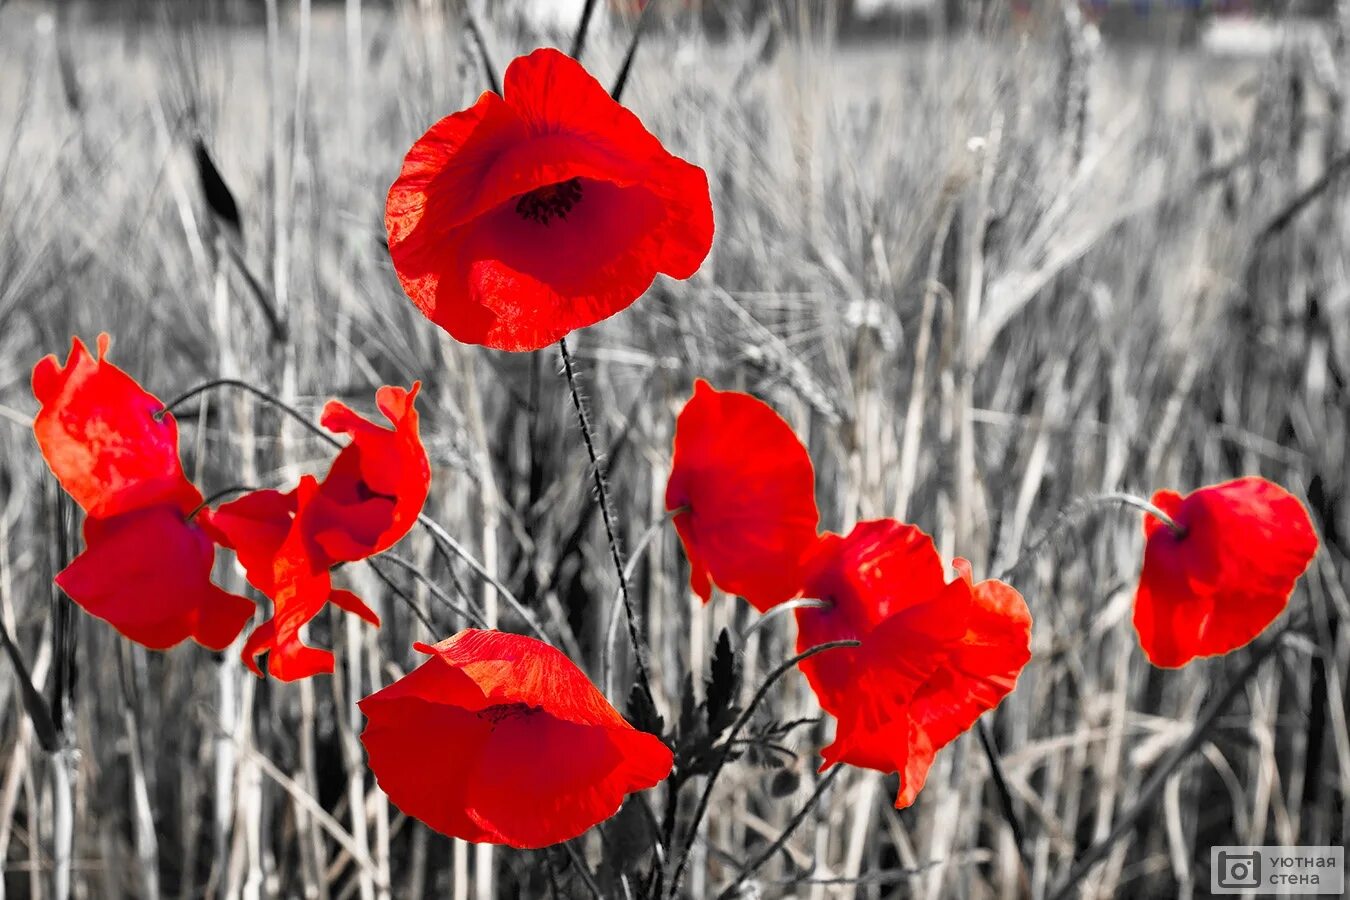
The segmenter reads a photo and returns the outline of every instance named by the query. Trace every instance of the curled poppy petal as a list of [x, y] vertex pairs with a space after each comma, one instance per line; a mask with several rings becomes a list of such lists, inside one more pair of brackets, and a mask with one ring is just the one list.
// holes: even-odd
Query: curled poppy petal
[[474, 106], [438, 121], [411, 147], [387, 200], [386, 220], [391, 258], [405, 291], [422, 313], [461, 341], [507, 350], [534, 350], [627, 308], [647, 289], [658, 273], [685, 279], [697, 270], [711, 248], [714, 220], [705, 172], [671, 154], [575, 60], [547, 47], [512, 61], [504, 77], [502, 96], [485, 92]]
[[1247, 477], [1199, 489], [1184, 497], [1172, 491], [1158, 491], [1152, 502], [1175, 521], [1184, 533], [1179, 537], [1166, 525], [1150, 516], [1145, 519], [1146, 548], [1134, 608], [1134, 623], [1143, 650], [1154, 666], [1180, 668], [1196, 657], [1223, 655], [1254, 640], [1284, 610], [1296, 583], [1316, 553], [1318, 542], [1308, 513], [1300, 501], [1279, 486], [1260, 478]]
[[711, 597], [711, 584], [743, 597], [761, 612], [797, 594], [801, 587], [803, 555], [815, 544], [819, 515], [814, 496], [814, 471], [806, 450], [786, 422], [761, 401], [742, 393], [716, 390], [701, 378], [677, 420], [672, 468], [666, 491], [666, 509], [677, 512], [673, 519], [691, 564], [691, 588], [706, 601]]
[[377, 406], [393, 427], [389, 429], [361, 417], [337, 400], [327, 403], [320, 422], [329, 430], [350, 435], [353, 440], [339, 453], [301, 518], [308, 539], [317, 545], [312, 554], [332, 564], [357, 561], [387, 550], [411, 530], [427, 499], [430, 482], [430, 465], [419, 435], [419, 419], [414, 404], [421, 383], [414, 383], [411, 390], [390, 386], [380, 388], [376, 396]]
[[368, 722], [361, 738], [380, 786], [398, 808], [444, 834], [472, 841], [535, 849], [570, 839], [615, 814], [627, 794], [652, 787], [667, 776], [674, 761], [671, 752], [657, 737], [633, 729], [567, 657], [547, 644], [525, 636], [469, 629], [435, 645], [415, 645], [432, 657], [412, 673], [359, 702]]
[[252, 602], [219, 589], [210, 580], [215, 547], [203, 532], [185, 521], [181, 512], [171, 505], [156, 505], [103, 519], [87, 518], [84, 525], [86, 548], [55, 580], [65, 593], [89, 613], [108, 622], [125, 636], [152, 649], [165, 649], [189, 638], [211, 649], [222, 650], [235, 639], [256, 609]]
[[859, 523], [848, 536], [822, 535], [806, 562], [803, 594], [827, 602], [825, 607], [797, 610], [799, 652], [829, 641], [858, 640], [861, 645], [818, 654], [800, 664], [824, 709], [838, 719], [835, 742], [822, 751], [825, 767], [841, 762], [901, 775], [896, 807], [910, 806], [922, 787], [936, 752], [974, 724], [981, 714], [995, 707], [1011, 690], [1030, 657], [1030, 613], [1018, 592], [997, 580], [972, 584], [968, 563], [955, 560], [958, 577], [949, 583], [931, 538], [916, 527], [889, 519]]
[[91, 516], [106, 519], [126, 511], [166, 502], [187, 513], [201, 501], [201, 495], [185, 477], [179, 457], [177, 424], [170, 414], [158, 421], [153, 417], [164, 405], [122, 370], [106, 361], [109, 335], [99, 335], [97, 359], [78, 338], [73, 339], [70, 354], [63, 367], [53, 355], [39, 360], [32, 374], [33, 393], [41, 406], [32, 425], [42, 454], [67, 493]]
[[312, 553], [313, 543], [304, 527], [304, 512], [321, 491], [314, 476], [305, 475], [296, 490], [285, 494], [269, 490], [250, 493], [203, 515], [203, 526], [216, 542], [235, 551], [250, 583], [273, 602], [273, 617], [259, 625], [248, 637], [240, 656], [254, 674], [263, 674], [255, 658], [267, 653], [267, 670], [276, 678], [287, 681], [333, 672], [334, 658], [330, 651], [307, 646], [299, 633], [331, 601], [339, 608], [353, 613], [378, 626], [379, 617], [351, 592], [333, 589], [330, 568], [332, 560]]

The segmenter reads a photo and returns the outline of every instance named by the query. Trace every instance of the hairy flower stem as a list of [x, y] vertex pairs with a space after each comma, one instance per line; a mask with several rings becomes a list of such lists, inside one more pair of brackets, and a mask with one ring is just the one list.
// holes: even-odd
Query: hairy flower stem
[[1047, 529], [1038, 538], [1027, 545], [1015, 560], [995, 576], [995, 580], [1006, 580], [1039, 556], [1048, 545], [1078, 524], [1090, 514], [1105, 507], [1116, 505], [1132, 507], [1152, 516], [1166, 526], [1179, 539], [1185, 537], [1187, 531], [1166, 513], [1145, 499], [1124, 492], [1115, 492], [1079, 498], [1065, 507]]
[[813, 809], [822, 795], [831, 785], [842, 769], [841, 765], [835, 765], [821, 777], [811, 795], [773, 842], [745, 866], [737, 876], [718, 896], [717, 900], [731, 900], [736, 896], [741, 885], [752, 876], [782, 848]]
[[[700, 824], [707, 811], [718, 776], [730, 760], [741, 732], [766, 697], [770, 688], [788, 672], [805, 660], [831, 650], [860, 646], [858, 640], [840, 640], [817, 645], [783, 662], [770, 673], [731, 727], [721, 745], [722, 751], [706, 783], [687, 829], [687, 836], [678, 855], [675, 869], [664, 894], [673, 900], [677, 895], [681, 879], [687, 866]], [[676, 816], [674, 809], [679, 800], [674, 774], [672, 777], [666, 819], [672, 831]], [[666, 844], [675, 847], [672, 833]]]
[[644, 656], [644, 644], [640, 639], [623, 557], [619, 548], [606, 480], [590, 419], [580, 392], [570, 352], [564, 337], [558, 341], [564, 372], [568, 382], [570, 394], [589, 460], [610, 553], [619, 582], [619, 589], [627, 620], [627, 625], [635, 663], [635, 672], [638, 686], [651, 698], [652, 693]]

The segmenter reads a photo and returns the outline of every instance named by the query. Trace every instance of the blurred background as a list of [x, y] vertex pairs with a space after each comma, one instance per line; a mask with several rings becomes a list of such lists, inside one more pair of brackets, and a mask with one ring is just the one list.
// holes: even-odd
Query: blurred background
[[[719, 230], [711, 257], [690, 282], [660, 281], [627, 312], [571, 338], [608, 469], [663, 715], [676, 718], [687, 674], [699, 696], [718, 632], [743, 633], [754, 614], [731, 597], [700, 605], [673, 529], [660, 526], [674, 419], [697, 376], [768, 399], [811, 448], [824, 527], [844, 531], [860, 518], [897, 516], [933, 532], [944, 555], [970, 557], [978, 576], [1004, 571], [1074, 498], [1114, 490], [1190, 489], [1241, 474], [1263, 474], [1305, 498], [1324, 543], [1289, 607], [1298, 633], [1252, 672], [1249, 649], [1173, 672], [1151, 669], [1138, 649], [1129, 618], [1143, 540], [1138, 515], [1102, 509], [1021, 569], [1015, 580], [1035, 614], [1034, 660], [990, 723], [1024, 835], [1015, 841], [974, 734], [943, 751], [916, 806], [894, 811], [895, 778], [849, 770], [747, 888], [744, 897], [1053, 897], [1088, 853], [1101, 861], [1067, 889], [1070, 897], [1205, 896], [1211, 844], [1345, 844], [1350, 773], [1346, 691], [1350, 660], [1350, 282], [1346, 200], [1350, 189], [1350, 2], [957, 2], [953, 0], [652, 0], [625, 100], [669, 149], [709, 171]], [[370, 413], [375, 386], [422, 379], [422, 428], [436, 467], [429, 512], [548, 625], [561, 647], [598, 680], [616, 586], [556, 351], [514, 356], [456, 344], [421, 317], [401, 293], [384, 244], [383, 199], [412, 140], [484, 90], [482, 47], [496, 69], [541, 43], [567, 47], [581, 1], [0, 0], [0, 617], [59, 719], [56, 753], [39, 746], [7, 663], [0, 681], [0, 888], [7, 897], [52, 897], [65, 870], [75, 897], [543, 897], [545, 862], [562, 868], [560, 894], [588, 896], [566, 856], [466, 847], [391, 809], [365, 769], [355, 701], [419, 662], [410, 645], [463, 627], [417, 582], [397, 579], [437, 626], [430, 634], [367, 567], [345, 578], [385, 619], [379, 631], [330, 610], [312, 624], [310, 642], [337, 650], [336, 674], [293, 684], [261, 680], [193, 645], [155, 654], [129, 644], [56, 594], [50, 579], [78, 549], [78, 530], [32, 440], [30, 370], [39, 357], [110, 331], [112, 359], [164, 399], [219, 375], [244, 378], [312, 413], [334, 395]], [[811, 793], [829, 719], [791, 732], [783, 752], [748, 753], [720, 783], [685, 886], [690, 897], [713, 896], [779, 833]], [[329, 449], [251, 398], [221, 392], [181, 418], [184, 455], [206, 493], [233, 484], [280, 485], [328, 463]], [[645, 825], [625, 812], [578, 844], [606, 896], [630, 896]], [[416, 533], [399, 552], [509, 630], [523, 625], [492, 588]], [[606, 84], [614, 79], [643, 3], [601, 3], [584, 62]], [[787, 615], [741, 640], [745, 695], [794, 650]], [[819, 716], [805, 681], [794, 673], [773, 691], [768, 715], [780, 721]], [[220, 582], [243, 592], [243, 578], [221, 555]], [[631, 673], [618, 671], [610, 696], [622, 708]]]

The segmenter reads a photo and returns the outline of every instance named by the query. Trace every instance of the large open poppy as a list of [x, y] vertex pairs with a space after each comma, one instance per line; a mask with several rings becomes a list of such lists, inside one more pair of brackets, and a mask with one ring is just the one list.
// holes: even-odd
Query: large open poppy
[[378, 627], [379, 616], [352, 592], [332, 587], [331, 569], [340, 563], [360, 561], [388, 549], [410, 531], [426, 501], [430, 482], [430, 465], [420, 437], [414, 401], [420, 385], [415, 383], [410, 390], [387, 385], [376, 392], [377, 405], [392, 427], [367, 420], [335, 400], [326, 405], [320, 422], [331, 431], [350, 434], [353, 440], [339, 452], [322, 481], [306, 474], [292, 492], [254, 491], [203, 515], [203, 525], [219, 543], [234, 550], [251, 585], [273, 601], [273, 615], [250, 635], [241, 654], [254, 673], [262, 674], [255, 659], [266, 652], [269, 673], [287, 681], [333, 671], [334, 659], [331, 652], [303, 644], [299, 631], [330, 602]]
[[392, 262], [404, 289], [423, 314], [461, 341], [507, 350], [534, 350], [627, 308], [647, 289], [658, 273], [687, 279], [698, 269], [712, 246], [713, 218], [706, 173], [671, 154], [575, 60], [553, 49], [541, 49], [512, 61], [505, 74], [502, 95], [485, 92], [473, 106], [442, 119], [413, 144], [387, 198], [386, 223]]
[[163, 404], [126, 373], [106, 360], [109, 337], [101, 334], [96, 358], [77, 337], [64, 367], [51, 355], [37, 362], [31, 384], [40, 406], [33, 427], [41, 452], [64, 489], [87, 512], [83, 530], [86, 548], [55, 580], [68, 596], [85, 610], [106, 621], [126, 637], [153, 649], [164, 649], [190, 638], [212, 649], [224, 649], [238, 635], [256, 607], [250, 601], [222, 590], [210, 581], [215, 546], [188, 517], [203, 500], [186, 476], [179, 457], [177, 424], [171, 415], [155, 418]]
[[1180, 535], [1151, 515], [1144, 518], [1146, 547], [1134, 608], [1134, 622], [1142, 649], [1154, 666], [1174, 668], [1182, 666], [1197, 657], [1223, 655], [1254, 640], [1285, 609], [1295, 584], [1317, 551], [1318, 543], [1308, 513], [1299, 500], [1279, 486], [1258, 477], [1248, 477], [1202, 488], [1185, 496], [1169, 490], [1156, 492], [1151, 501], [1181, 528]]
[[368, 722], [361, 737], [377, 782], [397, 808], [444, 834], [471, 841], [537, 848], [568, 840], [615, 814], [627, 794], [652, 787], [669, 775], [673, 754], [658, 737], [636, 730], [626, 722], [573, 662], [555, 648], [532, 638], [500, 632], [468, 629], [435, 645], [414, 645], [432, 657], [408, 675], [359, 702]]
[[910, 805], [925, 782], [936, 752], [974, 724], [982, 713], [995, 707], [1013, 688], [1019, 674], [1030, 658], [1030, 613], [1020, 595], [1008, 585], [991, 580], [974, 584], [966, 561], [956, 560], [957, 578], [949, 583], [931, 538], [916, 527], [891, 520], [860, 522], [847, 537], [825, 534], [806, 564], [804, 595], [827, 602], [828, 607], [797, 610], [799, 652], [830, 641], [859, 640], [859, 647], [833, 650], [804, 660], [801, 665], [823, 708], [838, 719], [835, 742], [823, 750], [824, 767], [842, 763], [901, 775], [896, 808]]
[[814, 495], [814, 471], [806, 450], [787, 423], [765, 403], [744, 393], [716, 390], [701, 378], [677, 419], [672, 466], [665, 499], [667, 510], [677, 511], [674, 522], [691, 565], [691, 588], [707, 602], [713, 585], [743, 597], [761, 612], [799, 593], [803, 555], [815, 544], [819, 515]]

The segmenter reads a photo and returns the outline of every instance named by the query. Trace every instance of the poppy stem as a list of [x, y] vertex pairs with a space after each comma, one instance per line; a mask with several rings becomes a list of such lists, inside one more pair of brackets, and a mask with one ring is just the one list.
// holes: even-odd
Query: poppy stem
[[1006, 774], [1003, 768], [998, 749], [992, 730], [984, 718], [976, 720], [976, 729], [983, 751], [990, 766], [991, 773], [999, 799], [1002, 813], [1011, 831], [1025, 878], [1030, 878], [1032, 867], [1025, 838], [1025, 828], [1016, 810]]
[[[666, 891], [667, 897], [675, 898], [697, 836], [698, 828], [708, 808], [717, 778], [730, 760], [741, 731], [748, 723], [772, 686], [788, 672], [805, 660], [831, 650], [860, 646], [860, 642], [856, 640], [840, 640], [817, 645], [783, 662], [770, 673], [733, 724], [722, 744], [722, 751], [709, 775], [692, 819], [689, 824], [686, 839]], [[678, 796], [672, 796], [669, 801], [672, 805], [678, 802]]]
[[619, 581], [619, 591], [626, 615], [629, 635], [634, 657], [637, 682], [650, 699], [652, 694], [637, 625], [624, 562], [618, 543], [605, 474], [596, 445], [596, 441], [588, 413], [582, 399], [570, 352], [564, 337], [558, 345], [573, 404], [589, 460], [610, 553]]
[[1177, 539], [1185, 538], [1187, 532], [1185, 528], [1178, 523], [1169, 515], [1154, 504], [1140, 497], [1121, 492], [1100, 495], [1097, 499], [1104, 503], [1114, 503], [1134, 507], [1153, 517], [1169, 528]]
[[1165, 512], [1143, 498], [1123, 492], [1114, 492], [1079, 498], [1065, 507], [1039, 537], [1029, 543], [1013, 561], [994, 576], [996, 580], [1005, 581], [1038, 556], [1046, 547], [1092, 512], [1109, 505], [1122, 505], [1138, 509], [1154, 517], [1167, 526], [1178, 539], [1185, 537], [1186, 530]]
[[162, 421], [163, 417], [190, 400], [205, 392], [223, 387], [227, 387], [242, 390], [266, 402], [304, 426], [310, 432], [335, 448], [341, 449], [343, 445], [340, 441], [296, 409], [269, 392], [244, 381], [230, 378], [222, 378], [203, 383], [186, 391], [167, 403], [152, 416], [157, 421]]
[[743, 868], [737, 876], [718, 896], [717, 900], [731, 900], [737, 893], [740, 886], [751, 877], [782, 848], [816, 805], [820, 798], [831, 785], [842, 769], [842, 765], [835, 765], [821, 777], [811, 795], [789, 822], [772, 844], [766, 848]]
[[743, 642], [756, 631], [786, 612], [801, 609], [813, 609], [828, 608], [834, 605], [825, 600], [806, 598], [798, 598], [775, 605], [753, 622], [741, 633], [740, 637]]
[[424, 585], [439, 602], [452, 612], [465, 618], [478, 628], [486, 629], [490, 627], [483, 618], [471, 609], [457, 604], [430, 578], [414, 564], [393, 553], [386, 552], [376, 557], [369, 557], [366, 561], [379, 573], [379, 568], [375, 564], [376, 559], [387, 560], [407, 572]]
[[585, 0], [580, 20], [573, 37], [568, 55], [579, 61], [581, 57], [590, 23], [597, 4], [596, 0]]
[[517, 599], [513, 593], [480, 562], [460, 544], [438, 523], [425, 514], [419, 514], [418, 521], [439, 546], [447, 549], [470, 567], [473, 571], [494, 588], [497, 592], [526, 623], [539, 639], [551, 644], [551, 640], [536, 616]]
[[604, 894], [596, 883], [583, 856], [577, 850], [571, 841], [563, 842], [563, 846], [569, 857], [573, 866], [593, 897], [597, 900], [605, 900]]
[[642, 8], [625, 53], [620, 69], [610, 93], [612, 97], [616, 102], [620, 100], [628, 82], [635, 56], [651, 10], [656, 4], [656, 0], [650, 0]]
[[381, 569], [375, 563], [375, 558], [371, 557], [366, 560], [372, 570], [381, 581], [397, 596], [404, 602], [426, 629], [432, 640], [439, 639], [441, 633], [432, 621], [416, 604], [413, 598], [396, 583]]
[[251, 486], [243, 485], [233, 485], [219, 490], [206, 497], [185, 516], [186, 520], [191, 521], [201, 512], [223, 498], [236, 494], [249, 493], [255, 492], [262, 489]]

